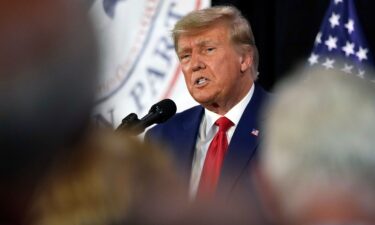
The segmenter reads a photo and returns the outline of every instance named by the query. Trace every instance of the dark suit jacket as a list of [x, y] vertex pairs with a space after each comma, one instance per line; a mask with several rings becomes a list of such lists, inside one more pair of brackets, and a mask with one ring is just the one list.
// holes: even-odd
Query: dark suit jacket
[[[260, 123], [262, 119], [261, 109], [269, 94], [262, 89], [259, 85], [255, 85], [254, 93], [241, 118], [236, 128], [229, 144], [227, 154], [224, 160], [221, 174], [218, 186], [218, 192], [222, 196], [230, 196], [234, 190], [250, 187], [250, 169], [252, 160], [255, 156], [262, 133], [260, 129]], [[150, 129], [145, 135], [146, 141], [158, 141], [167, 146], [177, 161], [177, 165], [181, 170], [186, 182], [189, 182], [194, 152], [200, 124], [204, 111], [203, 106], [195, 106], [174, 116], [169, 120]], [[251, 132], [259, 130], [258, 137]]]

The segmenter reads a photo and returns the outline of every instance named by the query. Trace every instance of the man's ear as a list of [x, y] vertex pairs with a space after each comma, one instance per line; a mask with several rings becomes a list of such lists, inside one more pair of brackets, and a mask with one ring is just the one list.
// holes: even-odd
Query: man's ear
[[248, 50], [243, 52], [240, 58], [240, 68], [241, 72], [244, 72], [250, 68], [253, 64], [253, 57], [252, 50]]

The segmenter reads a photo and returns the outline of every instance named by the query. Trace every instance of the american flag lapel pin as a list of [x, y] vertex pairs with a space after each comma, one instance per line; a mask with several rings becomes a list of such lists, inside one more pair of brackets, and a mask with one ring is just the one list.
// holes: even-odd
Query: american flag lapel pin
[[253, 128], [251, 132], [251, 134], [257, 137], [259, 134], [259, 130], [258, 130], [254, 128]]

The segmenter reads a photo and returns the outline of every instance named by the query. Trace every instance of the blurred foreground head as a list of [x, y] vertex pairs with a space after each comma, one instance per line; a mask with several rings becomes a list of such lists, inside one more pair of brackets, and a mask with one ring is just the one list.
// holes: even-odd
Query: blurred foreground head
[[[137, 139], [130, 139], [125, 133], [101, 130], [96, 130], [85, 137], [73, 150], [71, 156], [60, 159], [47, 173], [44, 179], [39, 184], [34, 193], [26, 218], [30, 225], [92, 225], [161, 224], [156, 221], [169, 217], [170, 211], [182, 206], [179, 202], [183, 202], [182, 191], [169, 158], [163, 151], [152, 146], [144, 145]], [[147, 222], [152, 218], [152, 223]]]
[[287, 80], [275, 90], [276, 96], [273, 102], [267, 110], [269, 116], [266, 126], [266, 135], [261, 160], [262, 171], [267, 179], [267, 184], [273, 208], [280, 214], [286, 224], [375, 224], [375, 94], [375, 84], [347, 74], [325, 70], [315, 70], [313, 71], [298, 71], [302, 76]]
[[64, 0], [6, 1], [0, 1], [0, 102], [1, 106], [0, 115], [0, 178], [14, 179], [18, 174], [32, 173], [36, 167], [44, 167], [62, 144], [68, 144], [74, 141], [82, 130], [86, 126], [91, 108], [96, 80], [97, 63], [96, 46], [92, 30], [87, 17], [87, 13], [77, 1]]

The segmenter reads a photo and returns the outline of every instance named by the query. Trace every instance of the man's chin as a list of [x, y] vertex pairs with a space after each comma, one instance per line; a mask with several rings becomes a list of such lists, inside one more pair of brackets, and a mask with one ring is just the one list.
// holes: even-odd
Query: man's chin
[[199, 102], [198, 99], [196, 99], [197, 102], [205, 108], [211, 111], [216, 111], [217, 108], [219, 108], [219, 104], [215, 101], [211, 99], [207, 99], [205, 100], [199, 99]]
[[204, 106], [207, 105], [209, 105], [215, 102], [213, 100], [212, 98], [203, 97], [201, 96], [197, 97], [193, 96], [194, 100], [200, 104]]

